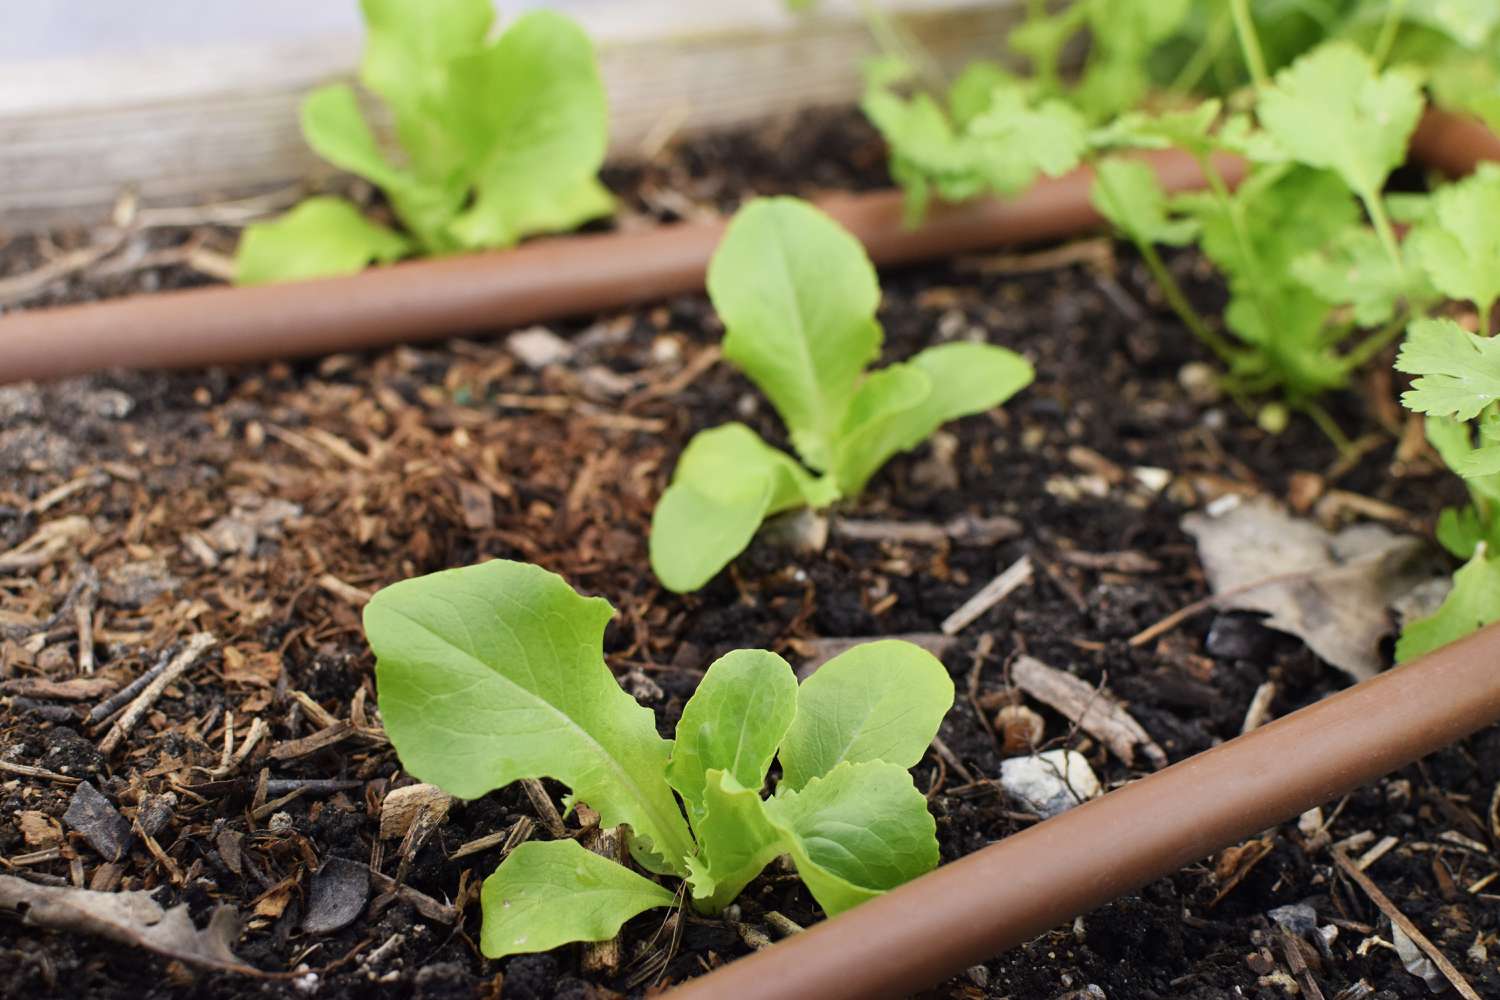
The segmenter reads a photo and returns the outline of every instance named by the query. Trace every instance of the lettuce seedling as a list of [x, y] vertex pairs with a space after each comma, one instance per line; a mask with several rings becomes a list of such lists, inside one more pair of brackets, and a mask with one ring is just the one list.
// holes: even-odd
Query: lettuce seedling
[[[934, 820], [907, 770], [922, 758], [954, 698], [954, 685], [940, 661], [913, 644], [891, 639], [863, 644], [829, 660], [799, 685], [786, 661], [770, 651], [738, 649], [713, 662], [683, 710], [674, 742], [658, 736], [653, 714], [620, 688], [601, 656], [604, 630], [614, 611], [604, 599], [581, 597], [558, 576], [528, 563], [494, 561], [397, 583], [378, 592], [364, 610], [365, 632], [375, 653], [380, 708], [386, 732], [408, 772], [461, 798], [474, 798], [523, 778], [554, 778], [570, 787], [569, 805], [587, 802], [605, 826], [628, 825], [632, 855], [649, 872], [683, 878], [696, 908], [711, 914], [725, 907], [771, 861], [786, 854], [825, 913], [837, 914], [933, 868], [939, 859]], [[491, 958], [610, 938], [636, 913], [676, 903], [677, 894], [655, 881], [592, 853], [571, 839], [516, 847], [483, 885], [481, 949]], [[760, 795], [774, 757], [783, 775], [771, 797]]]
[[308, 144], [324, 159], [381, 187], [407, 232], [405, 237], [360, 216], [355, 206], [333, 199], [317, 199], [282, 219], [248, 228], [237, 259], [237, 281], [246, 284], [358, 271], [372, 261], [384, 262], [412, 251], [440, 253], [483, 247], [507, 247], [530, 234], [568, 230], [612, 211], [613, 199], [597, 180], [607, 143], [607, 108], [591, 42], [576, 24], [560, 14], [539, 10], [519, 17], [495, 40], [489, 40], [494, 14], [490, 0], [361, 0], [368, 33], [360, 81], [389, 105], [406, 161], [399, 165], [387, 159], [363, 116], [354, 89], [341, 83], [314, 90], [301, 105], [301, 126]]
[[682, 593], [701, 587], [745, 548], [766, 516], [797, 507], [825, 508], [841, 498], [858, 496], [874, 473], [896, 453], [914, 448], [947, 421], [997, 406], [1032, 381], [1033, 368], [1021, 355], [993, 345], [961, 342], [932, 347], [903, 362], [866, 374], [864, 369], [879, 353], [883, 333], [875, 315], [880, 295], [875, 271], [860, 243], [819, 210], [792, 197], [756, 200], [739, 211], [709, 265], [708, 292], [726, 328], [723, 356], [742, 370], [771, 401], [788, 428], [792, 444], [806, 466], [768, 444], [743, 424], [731, 423], [697, 434], [688, 445], [653, 516], [650, 549], [652, 567], [665, 587]]

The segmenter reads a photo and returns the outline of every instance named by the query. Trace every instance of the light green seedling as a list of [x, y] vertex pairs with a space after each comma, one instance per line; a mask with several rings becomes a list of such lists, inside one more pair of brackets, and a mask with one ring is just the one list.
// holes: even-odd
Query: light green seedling
[[755, 200], [737, 214], [710, 265], [707, 290], [725, 325], [724, 357], [743, 371], [771, 401], [785, 423], [802, 463], [764, 442], [751, 429], [735, 422], [697, 434], [686, 448], [653, 517], [650, 550], [652, 568], [665, 586], [680, 593], [701, 587], [746, 547], [765, 517], [797, 507], [825, 508], [839, 499], [858, 495], [878, 469], [897, 453], [916, 447], [947, 421], [999, 405], [1033, 380], [1033, 367], [1015, 352], [987, 344], [957, 342], [926, 349], [909, 360], [867, 374], [865, 368], [879, 353], [883, 333], [875, 316], [880, 294], [875, 271], [859, 242], [819, 210], [792, 197]]
[[[559, 577], [531, 564], [495, 561], [400, 582], [377, 593], [364, 611], [365, 630], [376, 657], [380, 707], [386, 731], [408, 772], [461, 798], [474, 798], [523, 778], [552, 778], [570, 787], [570, 803], [588, 803], [604, 826], [628, 825], [634, 860], [651, 873], [681, 877], [696, 908], [711, 914], [725, 907], [776, 857], [788, 855], [813, 896], [830, 916], [932, 869], [939, 859], [934, 820], [907, 770], [921, 759], [953, 701], [955, 687], [940, 661], [913, 644], [891, 639], [863, 644], [825, 663], [800, 685], [783, 658], [763, 650], [735, 650], [713, 663], [685, 707], [672, 742], [657, 735], [653, 714], [618, 686], [602, 657], [603, 631], [614, 611], [605, 600], [580, 596]], [[650, 908], [675, 905], [677, 892], [566, 840], [522, 844], [484, 882], [481, 948], [491, 958], [613, 937], [626, 920]], [[760, 794], [774, 758], [784, 774], [772, 796]]]
[[301, 110], [301, 127], [308, 144], [325, 160], [382, 188], [408, 236], [362, 218], [355, 205], [336, 199], [315, 199], [323, 204], [314, 212], [305, 204], [283, 219], [249, 227], [237, 257], [236, 280], [243, 284], [357, 272], [372, 261], [385, 262], [413, 251], [440, 253], [483, 247], [507, 247], [530, 234], [565, 231], [612, 211], [613, 199], [596, 179], [607, 145], [607, 107], [592, 44], [575, 22], [550, 11], [527, 12], [491, 41], [494, 11], [490, 0], [361, 0], [368, 34], [360, 81], [389, 106], [405, 156], [399, 165], [386, 157], [364, 117], [354, 90], [344, 83], [322, 87], [306, 97]]

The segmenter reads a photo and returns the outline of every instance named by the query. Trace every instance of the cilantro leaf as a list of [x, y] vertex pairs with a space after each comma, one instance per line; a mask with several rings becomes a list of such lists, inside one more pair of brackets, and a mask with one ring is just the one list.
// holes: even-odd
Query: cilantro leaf
[[549, 842], [528, 842], [517, 846], [484, 882], [480, 896], [484, 914], [480, 948], [486, 957], [496, 960], [513, 954], [543, 952], [574, 941], [602, 941], [612, 939], [627, 920], [648, 909], [674, 906], [677, 898], [671, 891], [581, 846], [577, 841], [567, 839]]
[[1396, 361], [1397, 370], [1417, 377], [1402, 398], [1404, 405], [1416, 412], [1467, 420], [1475, 419], [1489, 405], [1500, 399], [1500, 340], [1477, 336], [1448, 319], [1421, 319], [1412, 323]]
[[1424, 106], [1417, 80], [1399, 69], [1378, 73], [1372, 60], [1352, 43], [1339, 41], [1323, 44], [1276, 75], [1274, 85], [1260, 92], [1256, 111], [1264, 128], [1295, 159], [1312, 167], [1333, 170], [1367, 203], [1376, 199], [1389, 173], [1404, 160], [1408, 141]]
[[1469, 49], [1480, 49], [1500, 25], [1500, 7], [1490, 0], [1429, 0], [1408, 5], [1405, 14], [1407, 18], [1430, 26], [1445, 33], [1455, 41]]
[[1213, 127], [1220, 115], [1223, 104], [1217, 99], [1208, 99], [1188, 109], [1167, 111], [1155, 114], [1137, 111], [1125, 112], [1092, 134], [1091, 143], [1097, 147], [1118, 147], [1148, 149], [1178, 148], [1199, 157], [1208, 155], [1219, 147], [1220, 142], [1213, 132]]
[[331, 197], [309, 198], [278, 220], [247, 225], [235, 261], [235, 283], [245, 286], [285, 280], [356, 273], [373, 261], [386, 264], [409, 253], [410, 241], [393, 231], [364, 217], [357, 207], [342, 199]]
[[525, 563], [495, 561], [396, 583], [378, 592], [364, 610], [365, 631], [375, 654], [381, 711], [388, 734], [408, 772], [461, 798], [474, 798], [523, 778], [552, 777], [570, 786], [573, 795], [599, 812], [604, 826], [629, 824], [638, 838], [637, 857], [658, 872], [681, 872], [692, 841], [665, 775], [670, 745], [656, 734], [654, 715], [621, 689], [602, 659], [603, 632], [614, 611], [603, 599], [581, 597], [557, 576]]
[[1434, 615], [1405, 626], [1397, 645], [1396, 654], [1398, 662], [1410, 661], [1460, 639], [1500, 619], [1500, 561], [1489, 556], [1485, 546], [1481, 545], [1466, 565], [1455, 573], [1453, 590]]
[[1461, 181], [1441, 187], [1431, 196], [1434, 223], [1419, 228], [1412, 238], [1416, 254], [1432, 281], [1446, 296], [1473, 301], [1487, 321], [1500, 294], [1500, 231], [1494, 222], [1500, 218], [1500, 166], [1484, 163], [1476, 173]]
[[842, 762], [797, 790], [784, 785], [763, 806], [766, 817], [781, 834], [801, 878], [827, 915], [833, 916], [931, 870], [939, 861], [935, 822], [922, 795], [903, 766], [872, 760], [861, 763]]
[[[1362, 226], [1355, 226], [1346, 230], [1321, 250], [1307, 252], [1292, 261], [1291, 272], [1307, 289], [1329, 304], [1353, 306], [1353, 319], [1362, 326], [1375, 326], [1389, 321], [1396, 315], [1399, 303], [1405, 301], [1418, 308], [1435, 298], [1435, 293], [1420, 269], [1409, 260], [1405, 268], [1398, 268], [1372, 230]], [[1403, 256], [1410, 258], [1413, 252], [1406, 246]]]
[[833, 438], [856, 389], [861, 371], [878, 353], [883, 333], [874, 317], [880, 294], [874, 269], [860, 242], [820, 211], [793, 197], [753, 201], [736, 214], [710, 265], [707, 282], [710, 297], [725, 325], [724, 356], [741, 369], [774, 404], [790, 432], [794, 446], [808, 465], [821, 471], [832, 462]]
[[[1427, 417], [1426, 437], [1449, 468], [1464, 477], [1472, 502], [1464, 508], [1450, 508], [1443, 511], [1437, 527], [1437, 536], [1440, 543], [1458, 558], [1469, 560], [1481, 543], [1489, 544], [1491, 551], [1500, 551], [1500, 449], [1492, 436], [1481, 434], [1480, 443], [1476, 445], [1471, 425], [1446, 417]], [[1483, 426], [1493, 427], [1499, 414], [1492, 408], [1485, 411]]]
[[813, 779], [829, 773], [841, 762], [883, 761], [906, 768], [920, 761], [953, 701], [954, 686], [946, 670], [935, 657], [915, 645], [891, 639], [862, 644], [824, 663], [799, 687], [796, 715], [779, 751], [784, 787], [797, 791]]
[[1090, 191], [1090, 202], [1101, 215], [1130, 239], [1139, 243], [1181, 246], [1191, 241], [1198, 231], [1198, 226], [1192, 219], [1169, 219], [1167, 212], [1167, 197], [1154, 170], [1142, 161], [1112, 156], [1101, 161], [1095, 167], [1095, 179]]

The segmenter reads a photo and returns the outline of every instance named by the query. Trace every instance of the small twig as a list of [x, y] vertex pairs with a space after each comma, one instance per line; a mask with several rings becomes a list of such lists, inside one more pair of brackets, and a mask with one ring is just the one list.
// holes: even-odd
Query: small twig
[[216, 639], [211, 633], [197, 633], [189, 639], [185, 647], [140, 693], [106, 734], [99, 744], [99, 751], [106, 756], [113, 752], [132, 729], [152, 706], [167, 687], [183, 675], [199, 660], [201, 656], [216, 644]]
[[165, 652], [153, 667], [94, 707], [88, 714], [86, 721], [90, 723], [98, 722], [110, 716], [128, 702], [165, 670], [171, 659], [171, 655]]
[[553, 837], [560, 839], [567, 836], [567, 830], [560, 814], [539, 780], [535, 779], [522, 779], [521, 784], [539, 819]]
[[945, 619], [940, 626], [942, 632], [947, 635], [955, 635], [984, 614], [1014, 591], [1031, 580], [1034, 570], [1030, 557], [1024, 555], [979, 591]]
[[1327, 567], [1321, 567], [1316, 570], [1306, 570], [1272, 576], [1223, 591], [1195, 601], [1172, 613], [1129, 639], [1127, 645], [1137, 648], [1171, 631], [1189, 619], [1216, 607], [1219, 603], [1265, 587], [1295, 582], [1309, 577], [1318, 572], [1325, 572]]
[[1383, 892], [1340, 848], [1336, 847], [1331, 851], [1335, 861], [1343, 872], [1360, 887], [1381, 912], [1430, 958], [1441, 973], [1465, 1000], [1481, 1000], [1480, 996], [1440, 950], [1425, 935]]
[[41, 292], [54, 282], [83, 269], [117, 249], [123, 243], [123, 235], [116, 235], [111, 239], [64, 254], [32, 270], [0, 280], [0, 304], [7, 304], [28, 298]]
[[95, 664], [93, 616], [99, 585], [97, 573], [90, 564], [84, 562], [80, 571], [82, 585], [73, 609], [78, 636], [77, 666], [80, 673], [87, 675], [94, 673]]
[[1241, 734], [1248, 733], [1264, 724], [1269, 718], [1271, 705], [1277, 693], [1276, 682], [1268, 681], [1260, 684], [1253, 696], [1243, 721]]
[[40, 768], [16, 763], [0, 759], [0, 771], [6, 772], [28, 777], [57, 782], [61, 784], [76, 785], [80, 783], [82, 779]]

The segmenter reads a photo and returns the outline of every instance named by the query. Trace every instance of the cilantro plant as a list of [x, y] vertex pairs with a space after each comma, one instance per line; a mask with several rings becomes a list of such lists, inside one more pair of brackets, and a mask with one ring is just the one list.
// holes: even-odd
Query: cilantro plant
[[353, 272], [415, 252], [434, 254], [486, 247], [506, 247], [531, 234], [569, 230], [612, 211], [613, 199], [596, 178], [606, 151], [608, 110], [590, 40], [574, 22], [556, 13], [538, 10], [519, 17], [499, 37], [489, 40], [494, 16], [490, 0], [361, 0], [368, 33], [360, 81], [389, 106], [405, 158], [393, 163], [381, 150], [351, 87], [337, 83], [312, 92], [303, 103], [300, 120], [306, 141], [324, 159], [381, 187], [405, 230], [403, 235], [362, 216], [355, 206], [335, 198], [313, 198], [282, 219], [249, 227], [239, 249], [236, 281], [247, 284]]
[[797, 507], [825, 508], [841, 498], [856, 497], [876, 471], [896, 453], [914, 448], [947, 421], [999, 405], [1033, 380], [1028, 361], [1005, 348], [961, 341], [925, 349], [908, 361], [865, 373], [880, 351], [882, 331], [875, 315], [880, 295], [874, 268], [858, 241], [820, 211], [791, 197], [753, 201], [737, 214], [709, 266], [708, 292], [725, 326], [723, 356], [742, 370], [770, 400], [785, 423], [801, 462], [768, 444], [743, 424], [731, 423], [697, 434], [684, 450], [669, 486], [654, 512], [650, 545], [652, 567], [665, 587], [681, 593], [701, 587], [745, 548], [765, 517]]
[[1451, 319], [1423, 319], [1412, 324], [1397, 360], [1398, 370], [1416, 377], [1402, 401], [1413, 411], [1427, 415], [1427, 437], [1447, 465], [1465, 479], [1471, 501], [1465, 508], [1444, 510], [1438, 525], [1439, 542], [1466, 565], [1457, 572], [1450, 596], [1432, 617], [1408, 624], [1398, 645], [1398, 658], [1410, 660], [1500, 618], [1500, 340], [1488, 336], [1500, 287], [1500, 240], [1489, 223], [1500, 210], [1500, 169], [1487, 164], [1472, 176], [1435, 193], [1429, 216], [1419, 221], [1409, 241], [1432, 283], [1448, 296], [1473, 303], [1483, 335], [1470, 332]]
[[[570, 804], [588, 803], [604, 826], [628, 825], [635, 862], [654, 875], [681, 877], [695, 906], [705, 914], [721, 911], [768, 863], [785, 854], [824, 911], [835, 915], [933, 868], [939, 859], [934, 820], [907, 770], [921, 759], [954, 699], [954, 684], [939, 661], [915, 645], [892, 639], [863, 644], [827, 662], [799, 685], [786, 661], [766, 650], [737, 650], [713, 662], [681, 714], [674, 741], [659, 737], [652, 713], [619, 687], [601, 656], [604, 629], [614, 611], [605, 600], [577, 595], [561, 578], [534, 565], [494, 561], [397, 583], [378, 592], [364, 611], [365, 631], [377, 658], [379, 703], [386, 730], [408, 772], [461, 798], [475, 798], [522, 778], [552, 778], [570, 787]], [[521, 844], [483, 884], [482, 952], [493, 958], [613, 937], [625, 921], [649, 908], [675, 905], [679, 895], [659, 882], [597, 855], [571, 839]], [[774, 757], [782, 770], [773, 795], [760, 794]]]

